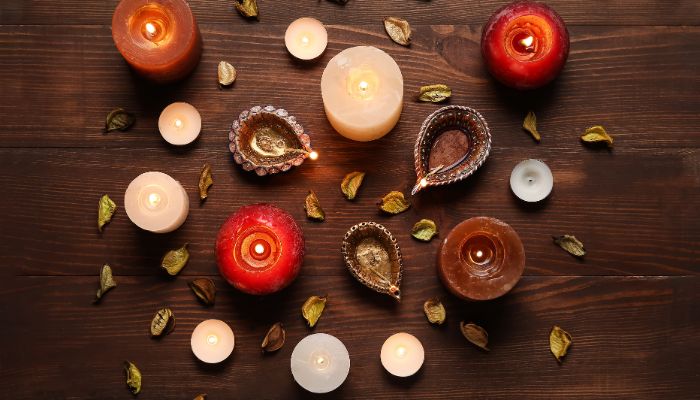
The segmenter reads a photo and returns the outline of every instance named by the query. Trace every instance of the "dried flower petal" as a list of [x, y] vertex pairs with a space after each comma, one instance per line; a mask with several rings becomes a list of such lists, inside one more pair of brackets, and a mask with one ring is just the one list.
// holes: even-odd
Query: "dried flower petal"
[[106, 292], [117, 286], [116, 282], [113, 278], [111, 267], [106, 264], [101, 267], [100, 272], [100, 286], [96, 293], [96, 297], [93, 303], [98, 303]]
[[460, 324], [460, 329], [464, 337], [470, 342], [480, 348], [486, 351], [490, 351], [487, 346], [488, 342], [488, 334], [485, 329], [473, 323], [465, 323], [463, 320]]
[[420, 87], [418, 98], [419, 101], [437, 103], [444, 101], [451, 97], [452, 91], [450, 87], [446, 85], [442, 84], [434, 84]]
[[347, 174], [344, 178], [341, 183], [341, 190], [344, 196], [349, 200], [353, 200], [356, 196], [365, 176], [365, 172], [356, 171]]
[[574, 256], [578, 257], [582, 257], [586, 254], [585, 249], [583, 243], [578, 240], [575, 236], [571, 235], [563, 235], [561, 236], [552, 236], [554, 243], [566, 251]]
[[315, 193], [311, 189], [306, 197], [304, 208], [309, 219], [320, 221], [325, 221], [325, 213], [321, 207], [318, 199]]
[[446, 318], [446, 311], [443, 305], [437, 297], [435, 297], [425, 301], [423, 306], [424, 312], [426, 316], [430, 323], [439, 325], [443, 324]]
[[581, 140], [587, 143], [606, 143], [608, 147], [613, 147], [613, 139], [606, 131], [603, 127], [598, 125], [599, 126], [593, 126], [588, 128], [581, 137]]
[[302, 306], [302, 314], [304, 318], [307, 322], [310, 327], [314, 327], [321, 315], [325, 307], [327, 300], [327, 296], [320, 297], [318, 296], [310, 296]]
[[111, 132], [117, 130], [121, 131], [125, 131], [129, 129], [135, 122], [135, 118], [134, 114], [128, 112], [121, 108], [116, 108], [110, 112], [107, 116], [105, 124], [104, 132], [106, 133]]
[[381, 210], [387, 213], [392, 214], [398, 214], [405, 211], [410, 207], [410, 203], [406, 200], [402, 192], [396, 191], [392, 191], [383, 197], [378, 205]]
[[412, 32], [409, 23], [404, 19], [399, 18], [395, 17], [385, 17], [384, 20], [384, 26], [387, 33], [392, 40], [397, 43], [401, 45], [406, 46], [410, 45], [411, 38]]
[[422, 219], [415, 223], [412, 229], [412, 236], [416, 239], [421, 241], [428, 242], [438, 233], [437, 227], [434, 221], [427, 219]]
[[202, 168], [200, 175], [198, 186], [199, 190], [200, 200], [206, 199], [208, 195], [208, 191], [209, 187], [213, 184], [213, 179], [211, 173], [211, 168], [209, 164], [205, 163]]
[[261, 347], [264, 352], [273, 352], [278, 350], [283, 347], [286, 337], [286, 333], [281, 323], [277, 322], [269, 329], [267, 333], [262, 342]]
[[525, 118], [522, 126], [525, 131], [529, 132], [536, 141], [540, 143], [541, 137], [536, 126], [536, 116], [533, 111], [529, 111]]
[[572, 339], [570, 334], [558, 326], [554, 325], [551, 331], [549, 340], [550, 342], [550, 350], [560, 364], [562, 362], [562, 358], [566, 355], [568, 349], [572, 343]]
[[245, 17], [249, 18], [254, 17], [259, 20], [258, 12], [258, 8], [256, 0], [234, 0], [234, 5], [236, 9], [239, 13]]
[[153, 318], [151, 322], [150, 329], [151, 336], [155, 337], [164, 336], [170, 333], [174, 328], [175, 324], [175, 320], [173, 312], [170, 308], [162, 308], [157, 311]]
[[181, 248], [173, 250], [168, 251], [164, 256], [161, 262], [161, 267], [166, 270], [169, 275], [174, 276], [178, 274], [186, 265], [189, 259], [189, 253], [187, 249], [188, 243], [185, 243]]
[[218, 81], [221, 86], [228, 86], [232, 84], [236, 80], [237, 74], [236, 69], [229, 63], [225, 61], [219, 61], [217, 73], [218, 77]]
[[200, 278], [190, 281], [188, 284], [196, 296], [201, 302], [207, 306], [212, 306], [215, 302], [216, 290], [214, 282], [210, 279], [206, 278]]
[[97, 224], [99, 233], [103, 231], [103, 227], [110, 222], [113, 215], [116, 210], [117, 206], [106, 193], [99, 199], [98, 210], [98, 222]]
[[124, 368], [126, 375], [126, 384], [132, 394], [137, 395], [141, 390], [142, 380], [142, 376], [140, 371], [134, 364], [129, 361], [124, 361]]
[[193, 400], [206, 400], [207, 396], [207, 394], [200, 394], [196, 396]]

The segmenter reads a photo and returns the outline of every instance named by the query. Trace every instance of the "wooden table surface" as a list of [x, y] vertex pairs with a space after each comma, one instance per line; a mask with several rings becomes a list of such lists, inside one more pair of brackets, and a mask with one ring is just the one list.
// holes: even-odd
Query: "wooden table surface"
[[[150, 87], [133, 76], [112, 43], [110, 22], [117, 0], [3, 0], [0, 5], [0, 210], [0, 321], [3, 325], [0, 382], [4, 397], [16, 399], [129, 399], [121, 363], [131, 359], [143, 372], [142, 399], [189, 399], [205, 391], [211, 399], [286, 399], [311, 397], [292, 380], [288, 361], [295, 343], [312, 332], [328, 332], [344, 341], [353, 361], [348, 380], [328, 398], [645, 398], [686, 399], [698, 396], [700, 347], [700, 5], [696, 0], [551, 0], [571, 32], [571, 53], [564, 72], [554, 85], [532, 93], [513, 92], [497, 85], [484, 70], [479, 52], [481, 26], [502, 1], [351, 0], [345, 7], [326, 1], [260, 0], [260, 22], [245, 21], [233, 9], [231, 0], [191, 0], [206, 50], [194, 75], [175, 86]], [[455, 90], [450, 103], [471, 106], [482, 112], [492, 129], [493, 149], [483, 169], [465, 182], [419, 194], [408, 212], [394, 217], [380, 216], [374, 202], [390, 190], [409, 191], [414, 181], [412, 148], [420, 124], [438, 105], [416, 103], [411, 97], [421, 84], [446, 83]], [[480, 214], [507, 221], [521, 236], [528, 256], [524, 276], [515, 289], [500, 300], [477, 304], [462, 302], [448, 294], [435, 276], [435, 254], [440, 240], [426, 244], [410, 239], [410, 227], [420, 218], [435, 219], [443, 235], [462, 220]], [[222, 221], [239, 207], [253, 202], [271, 202], [291, 212], [304, 230], [308, 251], [300, 276], [292, 286], [276, 295], [255, 298], [237, 292], [218, 277], [213, 240]], [[320, 78], [325, 64], [343, 48], [369, 44], [385, 50], [400, 64], [405, 80], [405, 107], [399, 124], [389, 136], [372, 143], [349, 142], [333, 132], [321, 109]], [[261, 103], [285, 107], [304, 125], [321, 157], [287, 173], [262, 179], [237, 167], [228, 150], [227, 128], [242, 110]], [[358, 284], [346, 270], [338, 247], [349, 226], [368, 219], [385, 224], [398, 238], [405, 262], [404, 300], [399, 304]], [[147, 170], [162, 170], [184, 183], [192, 205], [187, 223], [173, 234], [146, 234], [130, 223], [123, 208], [123, 192], [132, 178]], [[315, 16], [328, 25], [329, 47], [317, 64], [294, 63], [283, 47], [285, 25], [300, 16]], [[197, 322], [216, 317], [233, 325], [237, 344], [232, 357], [221, 365], [207, 366], [194, 359], [188, 340]], [[513, 198], [507, 181], [514, 164], [528, 158], [544, 159], [555, 175], [555, 191], [542, 205], [529, 207]], [[426, 347], [426, 362], [415, 378], [391, 378], [379, 363], [379, 347], [388, 336], [400, 330], [415, 334]], [[160, 109], [175, 100], [195, 104], [203, 118], [203, 132], [196, 144], [180, 150], [166, 144], [156, 130]], [[163, 252], [189, 241], [192, 259], [177, 279], [166, 278], [158, 266]], [[414, 26], [414, 43], [408, 49], [387, 39], [381, 21], [387, 15], [405, 16]], [[152, 315], [161, 306], [171, 306], [178, 320], [175, 332], [161, 340], [152, 340], [147, 332]], [[102, 134], [101, 130], [106, 113], [119, 106], [135, 112], [139, 120], [130, 132]], [[306, 328], [298, 310], [307, 296], [329, 294], [329, 305], [314, 331]], [[215, 280], [219, 292], [214, 308], [200, 306], [187, 286], [187, 280], [206, 275]], [[588, 149], [577, 139], [584, 128], [599, 123], [615, 137], [615, 150]], [[555, 323], [570, 332], [575, 343], [561, 366], [549, 353], [548, 334]], [[483, 353], [465, 341], [458, 330], [460, 321], [474, 321], [489, 330], [491, 353]], [[269, 325], [280, 320], [287, 328], [287, 345], [276, 354], [262, 355], [258, 346]], [[355, 169], [368, 172], [357, 202], [347, 202], [338, 191], [342, 176]], [[577, 260], [552, 244], [551, 235], [574, 233], [589, 250], [585, 260]], [[98, 305], [92, 304], [102, 263], [111, 263], [119, 286]], [[106, 192], [121, 206], [102, 235], [95, 230], [97, 201]], [[429, 326], [421, 310], [425, 298], [440, 296], [449, 313], [445, 326]], [[302, 205], [307, 190], [314, 189], [327, 213], [326, 223], [307, 222]], [[195, 192], [202, 163], [211, 163], [215, 182], [207, 202], [200, 205]], [[219, 91], [215, 80], [218, 61], [229, 60], [240, 74], [233, 88]], [[543, 139], [538, 145], [519, 127], [529, 109], [536, 111]]]

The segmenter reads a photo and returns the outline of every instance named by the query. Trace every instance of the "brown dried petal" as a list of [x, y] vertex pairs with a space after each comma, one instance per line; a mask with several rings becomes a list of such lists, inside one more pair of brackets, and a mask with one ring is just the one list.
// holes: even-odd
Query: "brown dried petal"
[[563, 235], [561, 236], [552, 236], [554, 243], [566, 251], [574, 256], [578, 257], [582, 257], [586, 255], [585, 249], [583, 243], [578, 240], [575, 236], [571, 235]]
[[446, 311], [443, 305], [437, 297], [435, 297], [425, 301], [423, 306], [424, 312], [426, 316], [430, 323], [439, 325], [443, 324], [446, 318]]
[[313, 220], [320, 221], [325, 221], [325, 213], [321, 207], [318, 199], [315, 193], [311, 189], [306, 197], [304, 208], [306, 212], [308, 218]]
[[402, 192], [392, 191], [383, 197], [378, 205], [381, 210], [387, 213], [392, 214], [398, 214], [405, 211], [410, 207], [410, 203], [406, 200]]
[[554, 355], [558, 362], [562, 363], [562, 359], [566, 354], [568, 349], [572, 343], [572, 339], [570, 334], [559, 327], [555, 325], [551, 330], [549, 339], [550, 343], [550, 349], [553, 355]]
[[397, 43], [401, 45], [406, 46], [410, 45], [411, 38], [412, 32], [409, 23], [404, 19], [399, 18], [395, 17], [385, 17], [384, 20], [384, 26], [387, 33], [392, 40]]
[[606, 143], [608, 147], [613, 147], [613, 139], [606, 131], [603, 127], [598, 125], [599, 126], [593, 126], [588, 128], [581, 137], [581, 140], [587, 143]]
[[167, 308], [162, 308], [157, 311], [153, 318], [151, 322], [150, 329], [151, 336], [155, 337], [164, 336], [170, 333], [174, 328], [175, 324], [175, 320], [174, 315], [171, 309]]
[[215, 302], [216, 290], [214, 282], [210, 279], [206, 278], [201, 278], [190, 281], [188, 284], [194, 293], [197, 298], [204, 304], [208, 306], [212, 306]]
[[101, 232], [103, 231], [103, 227], [110, 222], [113, 215], [116, 210], [117, 206], [107, 194], [105, 194], [99, 199], [98, 210], [98, 231]]
[[529, 111], [524, 120], [523, 125], [523, 129], [531, 134], [534, 139], [538, 142], [540, 142], [541, 138], [536, 126], [536, 116], [533, 111]]
[[140, 371], [134, 364], [129, 361], [124, 361], [124, 370], [126, 374], [126, 384], [132, 394], [137, 395], [141, 390], [142, 380], [142, 376]]
[[444, 101], [451, 97], [452, 91], [450, 87], [446, 85], [442, 84], [434, 84], [420, 87], [418, 98], [419, 101], [437, 103]]
[[202, 168], [200, 175], [198, 186], [199, 190], [200, 200], [206, 199], [208, 195], [208, 191], [209, 187], [213, 184], [213, 179], [211, 173], [211, 166], [207, 163], [205, 163]]
[[236, 69], [229, 63], [225, 61], [220, 61], [217, 71], [218, 81], [221, 86], [228, 86], [232, 84], [236, 80], [237, 74]]
[[207, 396], [207, 394], [200, 394], [196, 396], [193, 400], [206, 400]]
[[487, 346], [488, 342], [488, 334], [485, 329], [473, 323], [465, 323], [463, 320], [460, 324], [460, 329], [464, 337], [470, 342], [480, 348], [486, 351], [490, 351]]
[[273, 325], [268, 331], [262, 342], [261, 347], [264, 352], [273, 352], [278, 350], [283, 347], [286, 337], [286, 333], [281, 323], [279, 322]]
[[341, 183], [341, 190], [344, 196], [349, 200], [353, 200], [356, 196], [365, 176], [364, 172], [355, 171], [350, 173], [346, 175]]
[[135, 118], [134, 114], [130, 113], [125, 110], [121, 108], [116, 108], [109, 113], [106, 118], [105, 126], [104, 131], [106, 133], [111, 132], [117, 130], [121, 131], [125, 131], [129, 129], [135, 122]]
[[96, 297], [93, 303], [98, 303], [106, 292], [117, 286], [116, 282], [113, 278], [111, 267], [106, 264], [101, 267], [100, 273], [100, 286], [96, 293]]
[[186, 265], [189, 259], [189, 253], [187, 249], [188, 244], [186, 242], [181, 248], [173, 250], [168, 251], [164, 256], [161, 262], [161, 267], [166, 270], [169, 275], [174, 276], [178, 274]]
[[416, 239], [421, 241], [428, 242], [438, 233], [437, 227], [434, 221], [427, 219], [422, 219], [415, 223], [412, 229], [412, 236]]
[[318, 296], [310, 296], [306, 301], [301, 308], [303, 317], [307, 322], [310, 327], [314, 327], [324, 310], [327, 300], [327, 296], [320, 297]]
[[256, 0], [234, 0], [234, 5], [236, 9], [239, 13], [245, 17], [249, 18], [254, 17], [259, 20], [258, 12], [258, 8]]

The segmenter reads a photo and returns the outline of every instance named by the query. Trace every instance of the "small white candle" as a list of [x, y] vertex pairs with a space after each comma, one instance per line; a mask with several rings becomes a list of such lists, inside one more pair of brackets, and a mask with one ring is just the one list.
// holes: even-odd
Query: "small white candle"
[[348, 351], [342, 342], [334, 336], [322, 333], [317, 333], [305, 337], [297, 344], [292, 353], [291, 360], [291, 371], [296, 382], [305, 389], [313, 393], [328, 393], [339, 387], [346, 379], [349, 373], [350, 361]]
[[394, 128], [400, 117], [403, 103], [403, 79], [401, 71], [395, 61], [385, 51], [369, 46], [358, 46], [344, 50], [331, 59], [323, 73], [321, 83], [322, 97], [327, 118], [336, 131], [347, 138], [358, 141], [369, 141], [381, 138]]
[[192, 333], [191, 340], [191, 347], [194, 354], [198, 359], [206, 363], [218, 363], [228, 358], [234, 349], [235, 341], [234, 334], [229, 325], [220, 320], [210, 319], [199, 323]]
[[511, 174], [510, 179], [510, 185], [513, 192], [520, 199], [527, 202], [537, 202], [542, 200], [548, 196], [551, 192], [553, 187], [553, 178], [552, 173], [548, 166], [543, 162], [535, 159], [529, 159], [523, 161], [516, 165]]
[[159, 130], [161, 135], [168, 143], [179, 146], [186, 145], [192, 142], [199, 136], [201, 129], [201, 117], [197, 109], [188, 103], [181, 102], [177, 102], [169, 105], [161, 112], [158, 123]]
[[421, 367], [424, 361], [424, 349], [420, 341], [414, 336], [410, 334], [401, 332], [390, 336], [384, 343], [382, 347], [380, 356], [382, 364], [387, 371], [393, 375], [400, 377], [407, 377], [415, 374]]
[[141, 174], [130, 183], [124, 195], [124, 206], [129, 219], [136, 225], [145, 230], [157, 233], [165, 233], [173, 231], [182, 225], [187, 217], [189, 210], [189, 200], [186, 192], [180, 183], [168, 175], [161, 172], [152, 171]]
[[311, 60], [316, 58], [321, 55], [326, 48], [328, 40], [326, 29], [321, 22], [313, 18], [305, 17], [293, 21], [288, 27], [285, 34], [285, 45], [288, 51], [295, 57], [302, 60]]

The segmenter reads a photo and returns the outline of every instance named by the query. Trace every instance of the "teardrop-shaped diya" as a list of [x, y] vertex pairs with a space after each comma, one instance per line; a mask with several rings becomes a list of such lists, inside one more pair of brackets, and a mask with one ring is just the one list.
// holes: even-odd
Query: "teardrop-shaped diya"
[[440, 108], [427, 117], [421, 127], [415, 146], [414, 152], [417, 181], [412, 191], [412, 195], [429, 186], [436, 186], [448, 184], [463, 180], [474, 173], [484, 162], [489, 154], [491, 146], [491, 136], [487, 123], [480, 113], [469, 107], [453, 105]]
[[312, 153], [309, 135], [305, 133], [303, 127], [297, 122], [295, 117], [288, 114], [286, 110], [269, 105], [264, 107], [256, 106], [242, 112], [237, 120], [233, 122], [229, 135], [230, 144], [229, 148], [233, 155], [235, 162], [239, 164], [247, 171], [254, 171], [260, 176], [287, 171], [294, 166], [300, 166]]
[[342, 253], [347, 267], [353, 276], [364, 285], [380, 293], [387, 294], [400, 301], [400, 285], [403, 271], [403, 267], [400, 249], [394, 236], [382, 225], [372, 222], [363, 222], [353, 226], [345, 235], [342, 246]]

